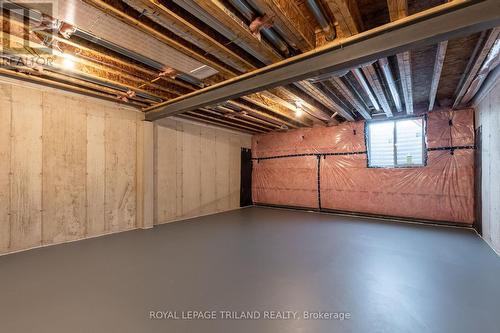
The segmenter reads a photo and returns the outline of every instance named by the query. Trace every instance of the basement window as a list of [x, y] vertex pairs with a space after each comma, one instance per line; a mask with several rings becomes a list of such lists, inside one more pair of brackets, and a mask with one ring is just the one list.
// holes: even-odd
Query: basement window
[[380, 121], [371, 122], [367, 123], [368, 167], [378, 168], [420, 167], [425, 165], [425, 154], [424, 117], [418, 117], [416, 118], [406, 118], [394, 120]]

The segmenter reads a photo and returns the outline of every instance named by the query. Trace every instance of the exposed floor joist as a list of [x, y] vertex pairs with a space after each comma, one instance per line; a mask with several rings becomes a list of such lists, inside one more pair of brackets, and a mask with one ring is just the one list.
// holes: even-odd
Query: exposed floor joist
[[341, 91], [343, 95], [347, 97], [349, 102], [355, 107], [357, 112], [360, 113], [363, 118], [368, 120], [372, 118], [369, 111], [364, 104], [357, 99], [350, 90], [344, 83], [342, 80], [343, 79], [339, 77], [331, 80], [339, 91]]
[[376, 71], [373, 65], [362, 66], [362, 70], [366, 77], [371, 87], [381, 106], [387, 117], [392, 117], [393, 115], [391, 108], [386, 98], [383, 88]]
[[[113, 94], [107, 94], [97, 90], [87, 87], [82, 87], [79, 85], [77, 85], [73, 82], [63, 82], [57, 81], [52, 78], [41, 77], [18, 72], [10, 70], [4, 68], [0, 68], [0, 75], [2, 76], [19, 79], [30, 82], [41, 84], [47, 86], [57, 88], [66, 91], [83, 94], [83, 95], [95, 97], [103, 99], [110, 101], [117, 102]], [[124, 104], [128, 104], [133, 105], [137, 107], [143, 107], [147, 105], [146, 103], [141, 103], [135, 100], [132, 102], [126, 103], [118, 101], [119, 103]]]
[[446, 52], [448, 41], [443, 41], [438, 44], [434, 66], [431, 84], [429, 98], [429, 104], [428, 111], [432, 111], [434, 107], [437, 91], [441, 75], [443, 65], [446, 54]]
[[[257, 105], [261, 106], [260, 102], [264, 103], [263, 108], [267, 108], [273, 106], [277, 109], [283, 109], [288, 115], [288, 112], [290, 116], [295, 115], [296, 106], [284, 99], [267, 91], [261, 91], [263, 92], [255, 93], [250, 95], [253, 99], [252, 101]], [[311, 126], [315, 124], [322, 123], [317, 118], [306, 113], [305, 112], [305, 117], [301, 118], [294, 117], [296, 121], [306, 126]]]
[[135, 27], [159, 40], [169, 46], [202, 63], [213, 68], [222, 73], [230, 76], [235, 74], [235, 72], [210, 55], [201, 50], [195, 51], [197, 47], [194, 45], [188, 45], [179, 38], [173, 36], [169, 36], [171, 33], [166, 29], [159, 31], [158, 27], [154, 27], [155, 22], [146, 22], [145, 17], [141, 17], [139, 13], [135, 14], [135, 10], [126, 10], [127, 5], [117, 0], [81, 0], [95, 7], [102, 11], [111, 15], [130, 25]]
[[[350, 0], [326, 0], [326, 4], [333, 14], [338, 24], [337, 32], [341, 38], [346, 38], [355, 35], [364, 30], [357, 3]], [[372, 101], [372, 103], [378, 111], [379, 108], [379, 104], [372, 92], [376, 88], [371, 88], [363, 76], [358, 76], [353, 72], [358, 69], [352, 69], [353, 73], [358, 81], [363, 81], [359, 83], [361, 86]], [[348, 87], [343, 87], [341, 86], [339, 90], [343, 95], [351, 104], [357, 106], [357, 100], [351, 100], [353, 96]], [[371, 117], [369, 110], [359, 107], [355, 107], [360, 110], [360, 114], [366, 119], [370, 119]]]
[[456, 108], [461, 105], [462, 99], [467, 91], [478, 72], [491, 49], [500, 35], [500, 27], [497, 27], [488, 32], [485, 32], [486, 36], [484, 41], [480, 39], [477, 46], [478, 50], [478, 54], [473, 56], [470, 60], [470, 67], [467, 72], [465, 72], [462, 80], [457, 88], [457, 91], [454, 98], [453, 108]]
[[[215, 40], [209, 36], [203, 31], [191, 24], [181, 17], [177, 15], [163, 5], [159, 4], [155, 4], [161, 12], [182, 25], [192, 33], [206, 40], [220, 49], [226, 47], [221, 45]], [[103, 5], [101, 0], [87, 0], [89, 1], [102, 7], [102, 6], [113, 14], [130, 24], [134, 24], [139, 21], [126, 13], [121, 12], [118, 5], [113, 6], [107, 5]], [[160, 40], [167, 42], [168, 45], [175, 46], [175, 42], [170, 40], [160, 32], [143, 23], [138, 26], [146, 32], [153, 35], [153, 36], [161, 38]], [[267, 46], [259, 41], [246, 29], [241, 25], [245, 25], [241, 21], [239, 26], [246, 34], [245, 42], [250, 38], [257, 44], [260, 46], [259, 51], [265, 50]], [[257, 69], [252, 64], [242, 57], [233, 52], [227, 52], [234, 60], [245, 64], [248, 70]], [[216, 1], [210, 4], [206, 3], [204, 4], [210, 8], [218, 8], [221, 15], [227, 16], [230, 12], [224, 7], [222, 3]], [[272, 106], [267, 105], [267, 109], [274, 113], [283, 114], [280, 110], [276, 108], [276, 105]], [[233, 71], [227, 71], [223, 72], [230, 77], [235, 77], [238, 73]], [[234, 27], [238, 21], [234, 16], [230, 16]], [[284, 115], [291, 120], [294, 118], [289, 115]], [[277, 59], [278, 55], [274, 54], [273, 60]], [[205, 62], [208, 65], [212, 66], [214, 64]]]
[[[294, 106], [276, 96], [266, 92], [257, 93], [242, 97], [242, 99], [246, 100], [257, 106], [275, 113], [281, 115], [285, 116], [291, 119], [295, 119], [299, 124], [306, 126], [310, 126], [314, 123], [308, 118], [297, 118], [293, 112]], [[275, 100], [279, 98], [279, 101]]]
[[402, 105], [396, 85], [396, 83], [389, 65], [388, 60], [387, 58], [381, 58], [383, 59], [379, 59], [378, 63], [384, 76], [395, 106], [398, 113], [402, 111]]
[[136, 2], [141, 4], [143, 8], [148, 8], [152, 14], [165, 19], [181, 28], [190, 33], [193, 37], [204, 41], [213, 49], [227, 57], [233, 62], [235, 62], [240, 67], [244, 68], [244, 71], [248, 71], [254, 69], [254, 64], [241, 56], [241, 53], [236, 53], [230, 46], [231, 44], [226, 42], [226, 44], [222, 43], [208, 32], [207, 29], [201, 29], [193, 22], [185, 18], [176, 12], [174, 8], [179, 10], [173, 2], [164, 2], [156, 0], [135, 0]]
[[289, 118], [281, 119], [274, 115], [269, 114], [259, 110], [256, 108], [251, 106], [249, 102], [234, 100], [230, 100], [225, 103], [228, 105], [230, 105], [240, 110], [245, 111], [257, 117], [271, 121], [276, 124], [280, 126], [284, 124], [285, 125], [290, 128], [294, 128], [301, 127], [297, 124], [296, 124], [294, 119]]
[[269, 130], [281, 127], [273, 123], [245, 113], [238, 112], [228, 107], [218, 106], [214, 108], [205, 108], [210, 110], [215, 111], [224, 116], [231, 119], [236, 118], [242, 122], [261, 128]]
[[207, 108], [202, 108], [196, 111], [197, 115], [201, 113], [214, 115], [216, 119], [224, 118], [225, 120], [230, 121], [236, 125], [243, 126], [257, 130], [267, 132], [273, 127], [259, 125], [241, 118], [235, 115], [235, 113], [226, 113], [220, 110], [215, 110]]
[[361, 65], [372, 60], [376, 60], [412, 47], [434, 44], [442, 41], [491, 28], [500, 24], [500, 8], [495, 0], [486, 0], [480, 2], [458, 1], [447, 3], [391, 23], [370, 30], [345, 39], [340, 42], [333, 42], [313, 51], [280, 62], [241, 76], [175, 99], [148, 109], [147, 118], [151, 120], [194, 109], [251, 93], [324, 74], [336, 72]]
[[324, 0], [324, 2], [332, 13], [337, 21], [340, 30], [339, 34], [341, 38], [349, 37], [358, 33], [364, 30], [362, 22], [360, 18], [359, 10], [357, 7], [356, 3], [351, 0]]
[[[401, 83], [403, 97], [405, 102], [405, 108], [408, 115], [413, 114], [413, 99], [412, 88], [411, 65], [411, 58], [410, 51], [406, 51], [397, 54], [396, 56], [398, 65], [399, 75]], [[405, 17], [408, 15], [408, 0], [387, 0], [388, 7], [389, 11], [390, 21], [396, 21]]]
[[[303, 51], [313, 48], [312, 32], [302, 17], [293, 19], [298, 15], [297, 9], [293, 4], [282, 2], [274, 3], [275, 7], [271, 7], [271, 3], [267, 0], [264, 0], [253, 3], [264, 11], [273, 8], [271, 15], [275, 15], [277, 22], [277, 28], [284, 33], [283, 38]], [[197, 1], [198, 5], [208, 11], [222, 22], [231, 27], [233, 31], [237, 31], [242, 41], [246, 43], [266, 58], [268, 63], [276, 62], [284, 58], [273, 51], [272, 55], [268, 51], [270, 47], [264, 40], [258, 40], [242, 20], [238, 18], [222, 3], [218, 1], [207, 2]], [[310, 114], [324, 121], [331, 118], [331, 114], [325, 114], [323, 110], [305, 101], [304, 102], [310, 110]], [[302, 98], [293, 92], [280, 88], [278, 97], [288, 99], [301, 100]], [[305, 92], [311, 88], [304, 82], [299, 83]], [[308, 95], [312, 97], [315, 97], [321, 94], [320, 90]], [[284, 22], [293, 22], [293, 24], [285, 24]], [[296, 95], [291, 98], [290, 93]], [[324, 95], [319, 98], [326, 98]], [[333, 113], [336, 110], [329, 110]]]
[[189, 113], [185, 113], [187, 114], [181, 114], [177, 116], [177, 117], [200, 123], [206, 123], [233, 130], [240, 131], [247, 133], [252, 134], [260, 133], [261, 132], [250, 129], [244, 128], [225, 122], [221, 122], [208, 118], [203, 117], [198, 115], [194, 116]]
[[[292, 85], [287, 86], [286, 90], [282, 89], [289, 95], [289, 98], [293, 98], [293, 96], [299, 96], [306, 109], [310, 110], [315, 117], [323, 121], [329, 121], [331, 115], [325, 111], [328, 106], [325, 102], [327, 98], [323, 93], [312, 84], [306, 81], [302, 81]], [[332, 112], [336, 111], [333, 108]]]
[[381, 109], [377, 99], [376, 98], [371, 89], [366, 79], [362, 73], [361, 69], [357, 68], [356, 68], [351, 71], [354, 77], [358, 83], [363, 89], [364, 90], [373, 106], [376, 111], [380, 111]]
[[262, 55], [266, 59], [268, 64], [281, 60], [281, 55], [268, 44], [259, 40], [250, 30], [247, 24], [240, 19], [219, 0], [212, 0], [208, 1], [204, 0], [192, 0], [200, 7], [227, 27], [231, 29], [233, 33], [237, 35], [240, 40], [245, 41], [253, 51]]
[[288, 43], [293, 47], [302, 51], [306, 51], [315, 48], [315, 34], [311, 22], [307, 21], [305, 16], [301, 13], [294, 1], [286, 0], [251, 0], [252, 3], [257, 6], [262, 13], [273, 16], [273, 25], [278, 31], [282, 32]]

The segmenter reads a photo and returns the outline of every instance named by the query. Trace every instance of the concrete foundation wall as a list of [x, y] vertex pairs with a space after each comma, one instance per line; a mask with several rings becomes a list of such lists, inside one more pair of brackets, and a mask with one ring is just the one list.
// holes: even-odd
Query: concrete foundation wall
[[164, 119], [155, 123], [155, 209], [154, 224], [161, 224], [191, 217], [210, 214], [238, 208], [240, 203], [240, 191], [241, 147], [250, 148], [252, 136], [248, 135], [175, 119]]
[[482, 226], [483, 238], [495, 249], [497, 253], [500, 253], [500, 82], [497, 82], [495, 86], [480, 100], [476, 106], [477, 113], [476, 118], [476, 126], [481, 126], [482, 136], [482, 147], [481, 151], [482, 161]]
[[133, 229], [142, 224], [142, 215], [138, 213], [143, 195], [141, 191], [143, 178], [137, 176], [142, 164], [142, 140], [138, 137], [143, 131], [143, 113], [117, 104], [14, 80], [3, 79], [0, 83], [0, 254]]
[[181, 120], [168, 119], [155, 123], [144, 122], [142, 112], [113, 103], [10, 79], [1, 79], [0, 84], [0, 254], [3, 254], [139, 228], [148, 228], [157, 224], [239, 208], [241, 147], [251, 147], [251, 136]]

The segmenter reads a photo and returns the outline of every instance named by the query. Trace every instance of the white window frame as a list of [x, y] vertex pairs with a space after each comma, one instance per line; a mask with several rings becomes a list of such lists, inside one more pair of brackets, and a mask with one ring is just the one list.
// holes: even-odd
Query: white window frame
[[[365, 142], [367, 149], [367, 164], [368, 168], [414, 168], [425, 167], [427, 164], [427, 144], [426, 140], [427, 134], [427, 120], [425, 116], [415, 116], [411, 117], [401, 117], [397, 118], [389, 119], [366, 121], [365, 126]], [[397, 127], [396, 123], [400, 121], [408, 120], [411, 119], [421, 119], [422, 123], [422, 164], [397, 164]], [[394, 162], [392, 166], [383, 166], [371, 165], [370, 160], [371, 149], [370, 144], [371, 140], [370, 137], [371, 135], [369, 130], [370, 128], [370, 124], [377, 122], [394, 122], [393, 139], [394, 158]]]

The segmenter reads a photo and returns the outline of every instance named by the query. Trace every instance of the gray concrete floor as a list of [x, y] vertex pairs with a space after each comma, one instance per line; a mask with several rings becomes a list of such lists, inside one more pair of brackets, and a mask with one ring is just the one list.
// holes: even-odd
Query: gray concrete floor
[[[199, 332], [377, 332], [500, 333], [500, 259], [473, 231], [453, 228], [415, 225], [313, 213], [254, 207], [160, 226], [150, 230], [139, 230], [0, 257], [0, 331], [8, 333], [48, 332], [52, 333]], [[149, 311], [186, 311], [190, 310], [226, 311], [258, 311], [264, 317], [264, 311], [297, 311], [301, 319], [279, 320], [149, 320]], [[305, 320], [302, 311], [349, 312], [350, 320]]]

